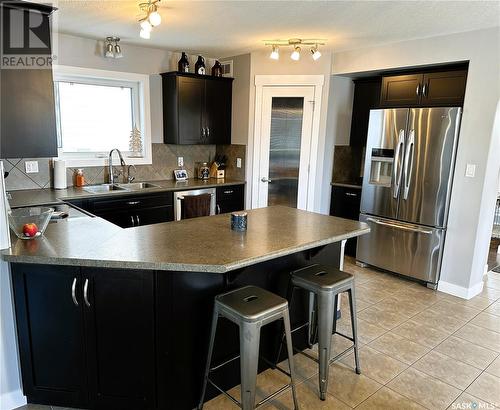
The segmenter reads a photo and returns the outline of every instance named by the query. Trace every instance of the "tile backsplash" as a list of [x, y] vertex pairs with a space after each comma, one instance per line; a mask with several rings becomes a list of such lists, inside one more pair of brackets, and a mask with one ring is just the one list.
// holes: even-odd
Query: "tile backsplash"
[[[245, 145], [223, 145], [219, 146], [211, 145], [182, 145], [152, 144], [152, 165], [137, 165], [135, 176], [137, 181], [160, 180], [173, 179], [173, 170], [178, 169], [177, 162], [177, 157], [182, 156], [184, 160], [184, 166], [191, 178], [195, 176], [195, 162], [209, 162], [213, 160], [217, 151], [228, 156], [228, 169], [225, 176], [231, 178], [244, 180]], [[6, 179], [6, 190], [15, 190], [49, 188], [52, 186], [51, 160], [47, 158], [39, 158], [33, 159], [25, 158], [23, 159], [12, 159], [4, 160], [4, 166], [9, 175]], [[108, 167], [83, 167], [86, 184], [99, 184], [108, 182]], [[39, 172], [27, 174], [25, 170], [25, 161], [38, 160]], [[73, 176], [76, 168], [67, 168], [67, 186], [73, 185]], [[236, 157], [242, 158], [242, 169], [236, 168]]]
[[363, 170], [362, 170], [364, 154], [364, 148], [360, 147], [337, 145], [334, 148], [333, 173], [332, 178], [332, 182], [341, 183], [359, 184], [361, 180]]

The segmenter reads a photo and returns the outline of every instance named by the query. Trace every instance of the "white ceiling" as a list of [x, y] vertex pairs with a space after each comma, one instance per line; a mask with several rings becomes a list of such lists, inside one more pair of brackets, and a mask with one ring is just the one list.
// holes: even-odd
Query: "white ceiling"
[[426, 37], [491, 27], [500, 25], [500, 1], [235, 1], [161, 1], [160, 10], [163, 20], [162, 24], [154, 29], [150, 41], [139, 38], [139, 28], [137, 20], [141, 14], [138, 7], [139, 1], [121, 0], [95, 0], [91, 1], [73, 0], [59, 0], [57, 4], [59, 8], [57, 23], [59, 32], [100, 39], [110, 35], [118, 35], [124, 42], [179, 51], [198, 52], [215, 57], [230, 56], [264, 48], [262, 40], [281, 38], [325, 38], [328, 42], [327, 48], [333, 50], [343, 50]]

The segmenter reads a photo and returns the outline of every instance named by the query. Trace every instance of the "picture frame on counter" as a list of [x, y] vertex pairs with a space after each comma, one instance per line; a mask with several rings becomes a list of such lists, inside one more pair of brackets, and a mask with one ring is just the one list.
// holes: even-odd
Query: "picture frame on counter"
[[187, 170], [183, 169], [177, 169], [179, 170], [174, 170], [174, 174], [176, 181], [184, 181], [188, 179], [188, 175]]

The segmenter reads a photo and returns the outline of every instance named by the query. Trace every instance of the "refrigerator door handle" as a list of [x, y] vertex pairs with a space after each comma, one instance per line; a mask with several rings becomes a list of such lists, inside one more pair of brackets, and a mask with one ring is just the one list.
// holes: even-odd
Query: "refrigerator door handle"
[[414, 129], [410, 130], [407, 145], [405, 152], [404, 159], [404, 186], [403, 199], [407, 200], [411, 182], [411, 176], [413, 168], [414, 150], [415, 137], [415, 133]]
[[400, 159], [401, 150], [403, 146], [404, 142], [404, 133], [406, 132], [402, 128], [399, 133], [398, 141], [395, 153], [394, 160], [395, 164], [393, 168], [392, 176], [393, 180], [393, 198], [396, 199], [399, 194], [402, 172], [401, 173], [402, 162]]
[[405, 225], [393, 223], [381, 220], [376, 218], [370, 217], [369, 216], [366, 220], [373, 223], [397, 229], [413, 232], [420, 233], [428, 235], [430, 235], [434, 232], [432, 230], [428, 230], [420, 227], [413, 227]]

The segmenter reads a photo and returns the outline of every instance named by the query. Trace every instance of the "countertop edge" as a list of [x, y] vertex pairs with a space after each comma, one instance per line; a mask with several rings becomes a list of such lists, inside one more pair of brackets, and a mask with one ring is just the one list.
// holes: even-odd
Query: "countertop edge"
[[232, 263], [216, 265], [208, 264], [204, 265], [200, 264], [169, 263], [141, 262], [109, 260], [102, 260], [79, 258], [62, 258], [46, 256], [1, 254], [1, 259], [7, 262], [14, 263], [41, 264], [70, 266], [110, 268], [153, 270], [164, 271], [198, 272], [215, 273], [225, 273], [255, 264], [317, 247], [323, 246], [365, 234], [371, 232], [367, 224], [361, 223], [365, 226], [356, 231], [340, 235], [330, 238], [312, 242], [284, 250], [280, 250], [257, 257], [247, 259]]

